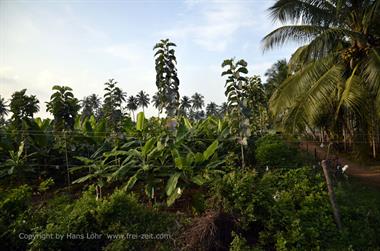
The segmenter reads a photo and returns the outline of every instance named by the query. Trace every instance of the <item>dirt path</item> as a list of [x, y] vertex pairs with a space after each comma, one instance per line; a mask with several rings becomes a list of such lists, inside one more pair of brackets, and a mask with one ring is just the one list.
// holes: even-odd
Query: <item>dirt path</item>
[[[373, 169], [360, 163], [356, 163], [349, 160], [343, 157], [339, 156], [339, 163], [343, 166], [347, 164], [349, 167], [347, 171], [347, 175], [360, 179], [364, 183], [379, 187], [380, 187], [380, 168]], [[314, 155], [316, 154], [317, 159], [325, 159], [327, 151], [327, 145], [325, 148], [321, 148], [318, 144], [311, 142], [303, 142], [298, 146], [302, 149]], [[329, 159], [335, 160], [336, 155], [330, 155]]]

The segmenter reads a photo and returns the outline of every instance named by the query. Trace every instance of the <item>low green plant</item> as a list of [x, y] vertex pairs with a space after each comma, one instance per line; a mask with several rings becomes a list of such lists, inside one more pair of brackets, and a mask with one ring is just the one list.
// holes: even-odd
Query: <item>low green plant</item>
[[283, 169], [267, 172], [261, 177], [255, 171], [249, 170], [238, 172], [232, 172], [224, 176], [220, 190], [224, 208], [238, 218], [237, 222], [243, 237], [249, 236], [250, 243], [265, 250], [272, 249], [280, 250], [301, 249], [305, 250], [322, 249], [341, 247], [340, 236], [335, 225], [323, 178], [321, 174], [308, 167], [287, 170]]
[[[133, 195], [129, 195], [121, 190], [117, 190], [111, 195], [100, 200], [96, 200], [93, 195], [96, 189], [92, 185], [89, 190], [85, 192], [81, 198], [73, 203], [57, 208], [60, 212], [53, 218], [49, 218], [44, 226], [37, 228], [34, 233], [37, 236], [53, 236], [54, 238], [35, 238], [31, 242], [31, 250], [121, 250], [144, 250], [159, 246], [163, 248], [172, 246], [171, 237], [175, 232], [175, 225], [172, 217], [166, 214], [153, 211], [142, 206]], [[54, 234], [60, 234], [63, 239], [55, 238]], [[158, 234], [163, 239], [157, 238]]]
[[257, 140], [256, 145], [255, 156], [259, 167], [267, 167], [271, 168], [272, 167], [281, 168], [288, 167], [286, 168], [292, 167], [290, 168], [296, 167], [297, 163], [297, 152], [295, 148], [285, 143], [281, 138], [276, 135], [267, 135], [262, 137]]

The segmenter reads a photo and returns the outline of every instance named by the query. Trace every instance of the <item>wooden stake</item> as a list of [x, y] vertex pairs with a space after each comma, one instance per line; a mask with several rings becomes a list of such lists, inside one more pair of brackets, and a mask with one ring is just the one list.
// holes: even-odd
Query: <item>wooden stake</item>
[[340, 215], [336, 201], [335, 196], [331, 182], [328, 171], [327, 162], [328, 161], [324, 160], [322, 162], [322, 167], [324, 174], [328, 190], [329, 199], [332, 206], [334, 217], [336, 223], [339, 231], [341, 231], [342, 227], [340, 217]]

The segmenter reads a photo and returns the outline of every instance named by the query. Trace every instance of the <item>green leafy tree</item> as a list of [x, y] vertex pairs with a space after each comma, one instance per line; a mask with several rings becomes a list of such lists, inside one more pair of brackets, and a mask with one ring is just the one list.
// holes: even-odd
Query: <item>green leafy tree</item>
[[289, 41], [299, 42], [305, 44], [294, 52], [289, 62], [289, 67], [292, 74], [279, 87], [272, 96], [270, 104], [271, 111], [281, 118], [283, 126], [292, 130], [301, 130], [317, 121], [322, 113], [333, 114], [327, 119], [334, 122], [326, 125], [330, 138], [332, 138], [347, 134], [355, 141], [365, 141], [372, 145], [374, 157], [376, 153], [376, 135], [378, 131], [378, 125], [380, 106], [380, 28], [380, 12], [378, 0], [306, 1], [293, 0], [289, 1], [279, 0], [269, 9], [275, 21], [279, 21], [285, 24], [266, 35], [263, 40], [265, 50], [280, 46]]
[[229, 116], [231, 127], [231, 133], [237, 135], [239, 143], [241, 147], [241, 163], [243, 168], [245, 167], [244, 150], [243, 146], [247, 145], [247, 138], [251, 135], [250, 128], [249, 118], [251, 112], [249, 108], [249, 102], [247, 94], [248, 78], [244, 75], [248, 74], [247, 66], [247, 62], [243, 60], [236, 61], [233, 59], [226, 59], [222, 64], [222, 68], [229, 67], [224, 71], [222, 72], [222, 76], [227, 76], [225, 87], [226, 89], [225, 94], [227, 98], [227, 103], [229, 111]]
[[51, 89], [56, 92], [52, 94], [49, 102], [46, 102], [47, 107], [46, 111], [50, 112], [54, 117], [54, 121], [53, 121], [56, 131], [67, 130], [71, 130], [73, 129], [76, 117], [80, 108], [79, 101], [75, 98], [71, 88], [66, 86], [60, 86], [56, 85]]
[[187, 116], [190, 108], [192, 107], [191, 99], [187, 96], [183, 96], [181, 99], [179, 110], [180, 114], [184, 116]]
[[134, 112], [138, 109], [138, 102], [139, 102], [137, 98], [133, 96], [130, 96], [127, 101], [127, 106], [126, 106], [128, 110], [132, 112], [133, 119], [135, 122], [135, 116]]
[[86, 97], [81, 101], [82, 113], [82, 119], [91, 117], [92, 115], [97, 118], [101, 117], [100, 116], [100, 112], [101, 102], [100, 97], [97, 96], [99, 95], [93, 94], [91, 95]]
[[268, 100], [272, 96], [273, 92], [277, 89], [280, 84], [284, 82], [289, 75], [289, 68], [286, 59], [281, 59], [283, 60], [279, 60], [268, 69], [265, 73], [265, 75], [267, 78], [266, 82], [264, 86], [266, 95]]
[[158, 117], [159, 117], [161, 112], [160, 108], [162, 105], [162, 99], [161, 99], [159, 94], [157, 91], [152, 97], [152, 103], [154, 107], [158, 110]]
[[261, 133], [267, 129], [268, 123], [269, 122], [267, 110], [267, 98], [264, 87], [259, 76], [248, 77], [248, 83], [246, 87], [246, 92], [248, 103], [247, 105], [250, 111], [250, 120], [251, 126], [254, 126], [256, 130], [257, 128]]
[[209, 116], [218, 116], [218, 106], [215, 104], [217, 103], [211, 102], [210, 103], [206, 105], [206, 115]]
[[114, 131], [118, 131], [118, 130], [121, 125], [122, 116], [123, 116], [122, 109], [122, 105], [126, 100], [126, 96], [128, 95], [124, 92], [117, 86], [118, 82], [114, 81], [114, 79], [109, 79], [109, 81], [105, 83], [105, 89], [103, 89], [107, 92], [104, 94], [104, 99], [102, 111], [104, 117], [107, 118], [108, 122], [110, 126]]
[[162, 40], [154, 46], [155, 54], [156, 84], [158, 91], [158, 96], [160, 100], [160, 105], [159, 109], [161, 112], [164, 107], [168, 117], [174, 117], [178, 112], [180, 96], [179, 93], [179, 86], [180, 82], [177, 75], [175, 51], [172, 47], [176, 46], [175, 44], [169, 41], [169, 39]]
[[5, 119], [4, 118], [8, 113], [8, 108], [7, 108], [8, 106], [5, 100], [0, 95], [0, 125], [4, 123]]
[[218, 112], [219, 113], [221, 117], [225, 117], [227, 115], [228, 111], [228, 107], [227, 102], [223, 102], [219, 107]]
[[136, 96], [136, 97], [138, 101], [138, 106], [141, 107], [142, 107], [144, 113], [144, 109], [146, 106], [147, 108], [150, 103], [150, 101], [149, 94], [145, 93], [144, 91], [140, 91]]
[[10, 110], [13, 114], [12, 116], [12, 120], [16, 128], [20, 129], [22, 126], [22, 121], [25, 120], [29, 120], [33, 118], [34, 113], [38, 112], [39, 111], [39, 107], [38, 105], [39, 101], [37, 100], [36, 96], [32, 95], [28, 96], [25, 94], [26, 90], [27, 89], [23, 89], [23, 90], [13, 93], [11, 99], [10, 106]]
[[204, 97], [203, 95], [198, 93], [194, 93], [191, 97], [192, 109], [190, 113], [192, 118], [196, 120], [199, 120], [203, 118], [204, 116], [205, 115], [203, 110], [202, 109], [204, 106]]

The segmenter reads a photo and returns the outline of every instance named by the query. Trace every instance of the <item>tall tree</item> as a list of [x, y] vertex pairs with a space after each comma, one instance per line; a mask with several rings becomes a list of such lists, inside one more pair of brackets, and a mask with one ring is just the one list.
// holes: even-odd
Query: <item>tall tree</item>
[[154, 46], [155, 54], [156, 84], [158, 91], [158, 96], [162, 101], [159, 109], [161, 112], [164, 107], [168, 117], [174, 117], [178, 112], [180, 96], [179, 93], [179, 86], [180, 82], [177, 75], [175, 51], [172, 47], [176, 46], [175, 44], [169, 41], [169, 39], [162, 40]]
[[188, 96], [184, 96], [181, 98], [179, 111], [181, 115], [186, 116], [188, 115], [189, 110], [192, 106], [191, 104], [191, 100]]
[[198, 93], [194, 93], [191, 97], [192, 108], [195, 110], [199, 110], [203, 108], [204, 106], [204, 97], [203, 95]]
[[[294, 73], [283, 82], [272, 96], [270, 104], [271, 111], [275, 114], [282, 117], [283, 125], [293, 130], [297, 128], [301, 129], [317, 121], [321, 113], [334, 114], [328, 119], [333, 121], [332, 126], [328, 126], [329, 134], [331, 138], [350, 132], [350, 137], [356, 137], [354, 132], [358, 132], [356, 135], [365, 133], [366, 137], [355, 140], [360, 141], [367, 140], [375, 150], [380, 108], [380, 13], [379, 0], [345, 0], [339, 1], [279, 0], [269, 9], [275, 21], [279, 21], [286, 24], [265, 36], [263, 40], [265, 49], [270, 49], [276, 46], [280, 46], [289, 41], [301, 42], [305, 44], [295, 51], [289, 63], [290, 71]], [[375, 117], [370, 111], [376, 111]], [[343, 133], [338, 131], [343, 129]]]
[[252, 127], [261, 133], [267, 129], [269, 120], [268, 118], [267, 105], [268, 101], [264, 86], [263, 85], [259, 76], [248, 77], [248, 83], [246, 87], [247, 105], [250, 111], [250, 123]]
[[2, 125], [3, 124], [5, 120], [4, 118], [8, 113], [8, 108], [7, 108], [8, 106], [6, 101], [0, 96], [0, 125]]
[[122, 112], [122, 105], [126, 98], [127, 94], [124, 92], [117, 86], [118, 82], [114, 81], [114, 79], [109, 79], [109, 81], [105, 83], [105, 89], [103, 89], [107, 92], [104, 94], [104, 101], [102, 110], [103, 116], [107, 118], [108, 123], [110, 126], [114, 131], [118, 131], [119, 127], [120, 127], [123, 113]]
[[202, 109], [204, 106], [204, 96], [198, 93], [194, 93], [191, 97], [192, 108], [191, 113], [191, 118], [197, 120], [203, 119], [205, 114], [204, 115], [204, 111]]
[[100, 97], [97, 96], [99, 95], [93, 94], [91, 95], [86, 97], [81, 101], [82, 111], [82, 118], [84, 118], [92, 116], [92, 115], [96, 117], [97, 118], [99, 117], [101, 102]]
[[206, 116], [218, 116], [218, 106], [215, 104], [217, 103], [211, 102], [207, 104], [206, 107]]
[[38, 112], [39, 110], [38, 101], [35, 95], [31, 95], [29, 96], [25, 94], [27, 89], [23, 89], [12, 94], [10, 105], [10, 110], [13, 114], [12, 116], [12, 120], [16, 127], [17, 128], [21, 128], [22, 119], [23, 120], [27, 120], [33, 118], [34, 113]]
[[223, 102], [219, 107], [218, 112], [221, 117], [225, 117], [227, 115], [228, 111], [228, 107], [227, 102]]
[[273, 92], [277, 89], [280, 84], [285, 81], [289, 74], [289, 68], [286, 59], [281, 59], [283, 60], [279, 60], [270, 67], [265, 73], [265, 75], [267, 78], [266, 82], [264, 86], [266, 95], [268, 99], [272, 96]]
[[222, 76], [227, 76], [225, 87], [226, 89], [225, 94], [227, 98], [227, 102], [229, 113], [229, 120], [231, 133], [237, 135], [238, 141], [241, 147], [241, 160], [242, 168], [246, 167], [245, 166], [245, 161], [244, 148], [247, 144], [247, 138], [251, 135], [250, 128], [249, 117], [251, 112], [248, 105], [249, 100], [247, 95], [248, 79], [245, 74], [248, 74], [247, 66], [247, 62], [241, 59], [236, 62], [235, 63], [235, 59], [228, 59], [223, 61], [222, 68], [228, 67], [227, 69], [221, 73]]
[[66, 86], [60, 86], [56, 85], [51, 89], [56, 92], [51, 95], [49, 102], [46, 102], [46, 107], [47, 107], [46, 111], [50, 112], [54, 117], [54, 125], [56, 130], [60, 131], [66, 129], [72, 130], [74, 126], [75, 119], [78, 114], [80, 107], [78, 99], [75, 98], [71, 88]]
[[152, 101], [153, 105], [158, 111], [158, 118], [161, 112], [160, 108], [162, 105], [162, 100], [161, 100], [158, 92], [156, 92], [152, 97]]
[[144, 109], [146, 106], [147, 108], [150, 103], [150, 101], [149, 94], [148, 94], [141, 90], [137, 95], [136, 97], [138, 101], [138, 106], [141, 107], [142, 107], [144, 113]]
[[127, 101], [127, 106], [126, 106], [128, 110], [132, 112], [133, 118], [134, 122], [135, 120], [135, 116], [134, 112], [137, 110], [138, 106], [138, 99], [136, 97], [132, 96], [130, 96]]

